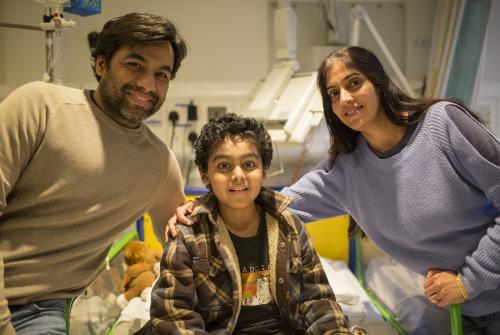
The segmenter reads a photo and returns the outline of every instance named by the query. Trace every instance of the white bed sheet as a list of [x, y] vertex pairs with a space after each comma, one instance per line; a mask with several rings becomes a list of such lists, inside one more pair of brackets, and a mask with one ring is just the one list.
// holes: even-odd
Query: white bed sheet
[[349, 324], [352, 326], [357, 325], [367, 329], [370, 335], [384, 335], [397, 334], [397, 332], [384, 320], [379, 312], [371, 302], [368, 296], [354, 275], [350, 270], [345, 262], [337, 260], [333, 260], [322, 257], [320, 257], [324, 270], [336, 296], [337, 301], [340, 305], [344, 313], [349, 319]]

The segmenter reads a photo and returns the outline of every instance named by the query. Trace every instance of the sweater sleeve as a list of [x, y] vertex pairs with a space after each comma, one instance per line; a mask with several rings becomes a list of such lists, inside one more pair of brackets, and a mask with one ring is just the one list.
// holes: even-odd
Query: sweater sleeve
[[[10, 192], [14, 190], [17, 181], [22, 172], [28, 165], [32, 156], [34, 155], [42, 140], [47, 122], [47, 108], [37, 87], [41, 83], [30, 83], [19, 88], [10, 94], [0, 105], [0, 225], [7, 205], [7, 200]], [[0, 334], [14, 334], [14, 329], [10, 321], [10, 313], [4, 291], [4, 264], [3, 255], [0, 253]]]
[[499, 162], [500, 142], [491, 132], [465, 112], [456, 108], [452, 112], [447, 107], [447, 113], [451, 121], [448, 129], [449, 135], [449, 146], [451, 159], [455, 167], [468, 183], [484, 192], [488, 202], [482, 210], [495, 217], [492, 225], [486, 230], [484, 235], [479, 242], [477, 248], [471, 255], [466, 257], [464, 264], [460, 270], [462, 274], [464, 287], [472, 298], [485, 291], [497, 288], [500, 281], [500, 240], [500, 167]]
[[182, 205], [185, 197], [183, 189], [183, 182], [180, 167], [173, 152], [168, 148], [168, 153], [164, 170], [164, 177], [154, 203], [148, 211], [152, 218], [156, 236], [162, 245], [164, 244], [164, 240], [165, 228], [169, 220], [175, 213], [176, 208]]
[[197, 300], [196, 293], [196, 287], [191, 262], [191, 257], [182, 232], [179, 232], [179, 236], [175, 239], [170, 239], [166, 244], [161, 263], [161, 270], [159, 278], [152, 291], [151, 296], [151, 319], [154, 330], [153, 334], [208, 334], [205, 330], [205, 325], [202, 316], [195, 311], [195, 304]]
[[329, 160], [324, 160], [317, 165], [313, 170], [305, 175], [295, 183], [289, 187], [284, 188], [281, 192], [293, 198], [293, 202], [289, 207], [300, 219], [306, 223], [326, 218], [330, 218], [340, 215], [346, 214], [341, 201], [348, 195], [346, 184], [346, 179], [342, 177], [343, 169], [337, 161], [333, 166]]
[[[7, 205], [8, 194], [15, 189], [15, 185], [20, 176], [41, 143], [46, 125], [46, 114], [47, 108], [39, 97], [35, 88], [40, 83], [33, 83], [22, 86], [10, 94], [0, 105], [0, 225]], [[13, 334], [13, 328], [9, 320], [10, 314], [4, 292], [4, 263], [3, 256], [0, 252], [0, 334]]]
[[299, 305], [299, 314], [303, 319], [307, 334], [350, 334], [348, 327], [348, 322], [336, 300], [320, 261], [319, 257], [315, 251], [303, 223], [297, 217], [293, 217], [295, 226], [298, 231], [301, 254], [302, 272], [301, 301]]
[[14, 335], [15, 331], [10, 320], [10, 312], [8, 308], [8, 303], [4, 295], [4, 269], [3, 258], [0, 254], [0, 334], [9, 335]]

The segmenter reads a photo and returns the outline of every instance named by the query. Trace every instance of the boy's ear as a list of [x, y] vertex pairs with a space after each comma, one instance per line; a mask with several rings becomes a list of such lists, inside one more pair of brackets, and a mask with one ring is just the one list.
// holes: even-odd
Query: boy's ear
[[210, 183], [207, 172], [202, 170], [201, 168], [198, 168], [201, 177], [202, 183], [206, 186], [208, 186]]

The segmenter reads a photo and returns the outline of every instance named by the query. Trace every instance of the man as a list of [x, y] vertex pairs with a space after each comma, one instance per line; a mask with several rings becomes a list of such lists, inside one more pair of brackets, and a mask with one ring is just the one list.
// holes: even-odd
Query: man
[[163, 17], [140, 13], [132, 13], [109, 21], [104, 26], [92, 55], [94, 73], [99, 83], [96, 91], [85, 91], [38, 82], [25, 85], [17, 89], [0, 104], [0, 334], [65, 334], [65, 299], [79, 295], [95, 277], [113, 241], [147, 210], [152, 216], [158, 236], [163, 236], [164, 226], [184, 197], [180, 169], [172, 152], [143, 124], [143, 120], [157, 111], [164, 101], [169, 85], [187, 52], [185, 43], [178, 34], [174, 25]]

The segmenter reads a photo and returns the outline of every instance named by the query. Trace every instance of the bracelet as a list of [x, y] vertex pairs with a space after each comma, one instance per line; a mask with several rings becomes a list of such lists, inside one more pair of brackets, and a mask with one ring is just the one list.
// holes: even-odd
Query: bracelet
[[466, 290], [464, 286], [461, 278], [461, 274], [459, 272], [456, 277], [457, 284], [462, 295], [465, 300], [469, 300], [470, 298], [470, 297]]

